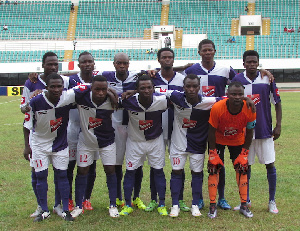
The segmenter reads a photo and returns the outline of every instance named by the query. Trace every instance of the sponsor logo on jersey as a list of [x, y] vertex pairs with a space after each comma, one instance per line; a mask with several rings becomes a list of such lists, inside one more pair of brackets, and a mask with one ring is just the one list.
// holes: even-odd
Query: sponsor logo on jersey
[[139, 129], [142, 130], [146, 130], [152, 127], [153, 125], [153, 120], [139, 120]]
[[39, 110], [38, 115], [47, 114], [47, 111], [40, 111]]
[[89, 117], [89, 120], [88, 129], [92, 129], [100, 126], [103, 124], [103, 119], [97, 118]]
[[237, 134], [238, 132], [238, 130], [236, 128], [232, 127], [225, 127], [224, 134], [224, 136], [232, 136]]
[[59, 118], [58, 118], [54, 120], [50, 120], [50, 124], [51, 132], [53, 132], [57, 130], [62, 124], [63, 123], [62, 119], [64, 118], [61, 117]]
[[160, 92], [166, 92], [168, 90], [160, 88]]
[[202, 86], [202, 94], [205, 96], [214, 96], [215, 92], [215, 86]]
[[85, 85], [79, 84], [81, 85], [78, 85], [79, 90], [81, 91], [85, 91], [87, 88], [87, 86]]
[[256, 106], [260, 101], [260, 95], [259, 94], [256, 94], [252, 95], [247, 95], [247, 97], [251, 98], [251, 99], [254, 103]]
[[29, 113], [25, 113], [25, 119], [23, 120], [28, 121], [30, 120], [30, 114]]
[[25, 103], [25, 97], [22, 97], [21, 100], [21, 105]]
[[138, 112], [132, 111], [131, 110], [131, 114], [136, 115], [138, 115]]
[[110, 85], [112, 86], [116, 86], [117, 84], [113, 82], [109, 82]]
[[276, 96], [280, 97], [278, 96], [280, 96], [278, 87], [275, 91], [276, 91]]
[[184, 107], [182, 107], [178, 105], [175, 106], [180, 110], [184, 110]]
[[183, 118], [183, 123], [182, 128], [194, 128], [196, 126], [197, 122], [198, 121], [192, 120], [190, 120], [186, 118]]

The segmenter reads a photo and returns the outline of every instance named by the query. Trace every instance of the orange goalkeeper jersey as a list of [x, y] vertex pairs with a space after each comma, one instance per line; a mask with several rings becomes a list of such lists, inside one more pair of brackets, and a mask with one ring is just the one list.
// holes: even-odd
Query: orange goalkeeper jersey
[[245, 101], [242, 109], [239, 113], [234, 115], [229, 112], [226, 103], [228, 99], [226, 100], [222, 100], [214, 104], [211, 110], [209, 122], [216, 130], [215, 136], [216, 136], [216, 144], [235, 146], [243, 145], [245, 141], [245, 133], [246, 127], [253, 128], [255, 125], [256, 117], [256, 113], [252, 112], [251, 107], [249, 110]]

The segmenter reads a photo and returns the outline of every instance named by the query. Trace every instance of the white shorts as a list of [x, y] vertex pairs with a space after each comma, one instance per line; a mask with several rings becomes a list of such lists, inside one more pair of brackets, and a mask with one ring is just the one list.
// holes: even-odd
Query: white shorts
[[257, 155], [260, 164], [269, 164], [275, 162], [275, 154], [274, 143], [273, 138], [267, 138], [265, 139], [253, 139], [251, 145], [249, 149], [248, 161], [249, 165], [253, 165], [255, 162], [255, 155]]
[[161, 135], [157, 138], [152, 140], [144, 141], [133, 141], [128, 137], [126, 144], [126, 169], [130, 170], [134, 170], [143, 165], [144, 162], [147, 156], [148, 159], [148, 163], [152, 168], [159, 169], [163, 168], [165, 165], [165, 153], [163, 136]]
[[171, 165], [173, 170], [179, 170], [184, 169], [185, 164], [188, 156], [190, 157], [190, 169], [195, 172], [199, 172], [203, 171], [205, 156], [205, 154], [196, 154], [188, 152], [180, 151], [182, 150], [177, 149], [175, 145], [171, 144], [170, 151], [170, 157]]
[[95, 149], [91, 149], [85, 146], [81, 140], [80, 138], [78, 144], [76, 160], [77, 160], [77, 165], [80, 167], [85, 167], [89, 166], [96, 160], [100, 157], [103, 165], [115, 165], [116, 161], [116, 147], [115, 143], [112, 144], [102, 148]]
[[39, 150], [32, 147], [32, 158], [30, 164], [35, 170], [37, 172], [44, 171], [42, 170], [48, 169], [48, 165], [52, 163], [53, 167], [60, 170], [65, 170], [68, 168], [69, 160], [69, 151], [68, 147], [58, 152], [44, 152]]
[[116, 165], [122, 165], [124, 161], [124, 159], [126, 148], [126, 141], [128, 136], [127, 129], [127, 125], [114, 125], [113, 123], [113, 126], [115, 130], [115, 134], [116, 152]]
[[72, 161], [76, 160], [76, 156], [78, 140], [79, 135], [80, 131], [80, 124], [76, 123], [69, 122], [67, 129], [67, 138], [69, 149], [69, 161]]

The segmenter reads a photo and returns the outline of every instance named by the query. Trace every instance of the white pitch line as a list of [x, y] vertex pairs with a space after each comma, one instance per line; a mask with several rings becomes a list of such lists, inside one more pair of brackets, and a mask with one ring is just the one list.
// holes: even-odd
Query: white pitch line
[[10, 124], [2, 124], [5, 126], [18, 125], [22, 125], [24, 123], [14, 123]]

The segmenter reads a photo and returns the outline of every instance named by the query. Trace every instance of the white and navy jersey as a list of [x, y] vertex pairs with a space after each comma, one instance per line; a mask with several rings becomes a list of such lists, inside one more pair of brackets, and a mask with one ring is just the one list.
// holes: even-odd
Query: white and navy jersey
[[31, 109], [30, 114], [30, 122], [32, 130], [32, 135], [31, 144], [37, 148], [42, 151], [49, 152], [56, 152], [60, 151], [64, 149], [68, 146], [67, 141], [67, 129], [69, 117], [69, 112], [71, 105], [75, 100], [73, 90], [63, 91], [59, 101], [57, 105], [53, 105], [47, 98], [44, 92], [35, 97], [30, 100], [30, 105]]
[[[136, 88], [136, 81], [138, 77], [138, 75], [137, 74], [141, 71], [131, 71], [127, 72], [127, 76], [129, 76], [124, 80], [126, 81], [121, 81], [121, 80], [117, 78], [116, 73], [115, 71], [106, 71], [102, 72], [102, 75], [105, 76], [108, 82], [110, 88], [114, 89], [117, 93], [119, 95], [128, 90], [135, 90]], [[118, 110], [113, 113], [112, 117], [113, 123], [117, 124], [126, 125], [128, 124], [128, 114], [127, 110]]]
[[[152, 80], [155, 86], [155, 88], [158, 88], [162, 90], [162, 91], [167, 90], [172, 90], [183, 91], [183, 81], [185, 77], [185, 76], [177, 72], [174, 72], [174, 74], [173, 78], [169, 81], [168, 81], [161, 75], [161, 71], [159, 71]], [[162, 116], [163, 134], [165, 140], [170, 139], [171, 137], [172, 129], [173, 125], [174, 113], [173, 107], [169, 107], [166, 112], [164, 112]]]
[[257, 72], [257, 76], [254, 80], [250, 80], [246, 75], [246, 71], [235, 76], [232, 81], [236, 81], [240, 82], [244, 85], [245, 89], [244, 91], [245, 95], [253, 100], [256, 106], [256, 120], [255, 133], [254, 135], [255, 139], [263, 139], [272, 137], [272, 122], [271, 107], [271, 103], [275, 105], [281, 101], [278, 89], [275, 82], [269, 83], [269, 78], [265, 75], [262, 79], [260, 72]]
[[[21, 103], [20, 107], [24, 107], [28, 102], [29, 104], [30, 98], [35, 90], [41, 90], [45, 89], [46, 85], [46, 84], [41, 78], [39, 74], [36, 83], [31, 82], [28, 78], [26, 81], [23, 90]], [[25, 117], [23, 126], [29, 129], [30, 124], [29, 126], [28, 122], [30, 119], [30, 115], [29, 113], [25, 113]], [[63, 76], [62, 77], [64, 81], [64, 88], [66, 91], [69, 87], [69, 77]]]
[[210, 110], [213, 105], [216, 101], [220, 100], [222, 98], [208, 97], [202, 97], [199, 93], [200, 102], [195, 105], [191, 105], [191, 104], [187, 102], [184, 92], [172, 91], [168, 91], [165, 93], [174, 105], [174, 119], [173, 130], [171, 138], [171, 143], [178, 149], [184, 152], [188, 152], [196, 154], [201, 154], [205, 153], [207, 141], [208, 133]]
[[[92, 149], [102, 148], [114, 143], [114, 130], [112, 126], [112, 122], [111, 117], [113, 110], [110, 99], [108, 98], [100, 105], [96, 105], [92, 100], [92, 94], [90, 85], [81, 85], [78, 89], [74, 89], [77, 106], [79, 111], [81, 131], [84, 139], [83, 141], [86, 146]], [[86, 89], [81, 89], [85, 87]], [[89, 92], [84, 92], [86, 90]]]
[[128, 111], [129, 117], [128, 131], [128, 135], [132, 141], [145, 141], [154, 139], [158, 137], [162, 134], [162, 113], [166, 110], [168, 106], [168, 102], [166, 96], [160, 94], [154, 93], [152, 103], [148, 108], [145, 108], [139, 103], [138, 98], [139, 94], [138, 93], [133, 96], [129, 98], [122, 101], [122, 106]]
[[184, 72], [185, 75], [192, 74], [196, 74], [200, 79], [200, 94], [207, 97], [212, 96], [217, 97], [221, 97], [225, 95], [225, 90], [227, 83], [228, 85], [230, 81], [236, 74], [236, 73], [229, 65], [228, 67], [219, 65], [215, 62], [214, 66], [211, 70], [207, 70], [207, 69], [203, 67], [201, 63], [197, 63], [186, 69]]

